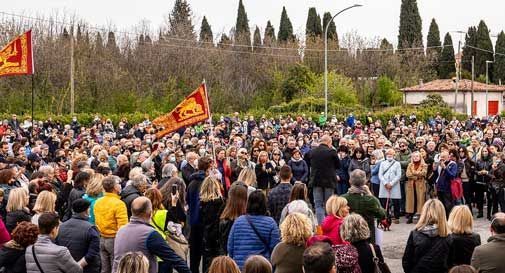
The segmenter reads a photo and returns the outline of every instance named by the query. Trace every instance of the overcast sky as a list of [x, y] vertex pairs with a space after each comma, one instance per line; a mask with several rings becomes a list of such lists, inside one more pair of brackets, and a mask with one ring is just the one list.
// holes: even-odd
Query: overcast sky
[[[252, 31], [257, 24], [263, 31], [268, 19], [273, 23], [277, 33], [279, 24], [282, 7], [286, 6], [288, 14], [292, 22], [296, 34], [303, 34], [305, 30], [305, 24], [309, 7], [316, 7], [321, 16], [326, 11], [334, 13], [356, 2], [365, 6], [347, 11], [336, 18], [337, 30], [340, 36], [344, 33], [354, 31], [367, 38], [384, 37], [396, 45], [397, 41], [401, 0], [338, 0], [334, 1], [324, 0], [243, 0]], [[102, 26], [113, 25], [120, 29], [130, 30], [142, 20], [148, 20], [153, 30], [157, 29], [172, 8], [175, 0], [25, 0], [21, 1], [9, 1], [9, 5], [3, 5], [0, 11], [29, 15], [48, 15], [57, 12], [75, 13], [78, 17], [87, 20], [91, 25]], [[505, 0], [417, 0], [423, 25], [423, 39], [426, 46], [426, 37], [431, 19], [435, 18], [440, 28], [442, 41], [446, 32], [460, 30], [466, 31], [470, 25], [477, 25], [480, 19], [484, 19], [493, 36], [505, 29]], [[199, 29], [201, 20], [205, 14], [214, 33], [228, 33], [235, 23], [237, 12], [238, 0], [188, 0], [192, 8], [195, 22], [195, 29]], [[462, 35], [456, 33], [451, 33], [455, 46]]]

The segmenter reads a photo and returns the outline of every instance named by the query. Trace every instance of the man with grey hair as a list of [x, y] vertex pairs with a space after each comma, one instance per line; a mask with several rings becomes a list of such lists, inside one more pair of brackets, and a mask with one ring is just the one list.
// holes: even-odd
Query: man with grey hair
[[320, 145], [312, 150], [306, 155], [308, 162], [310, 162], [310, 173], [309, 184], [313, 189], [313, 194], [316, 212], [316, 216], [319, 224], [321, 224], [325, 216], [325, 204], [329, 197], [334, 194], [337, 183], [337, 178], [336, 176], [340, 163], [336, 149], [332, 145], [332, 138], [325, 134], [320, 140]]
[[147, 182], [147, 178], [146, 176], [142, 174], [138, 174], [133, 177], [132, 178], [131, 184], [126, 187], [125, 188], [121, 193], [121, 199], [126, 205], [128, 214], [128, 218], [130, 218], [132, 214], [131, 209], [131, 205], [134, 200], [139, 197], [143, 195], [147, 188], [148, 187]]
[[117, 272], [117, 268], [122, 257], [129, 252], [141, 252], [149, 259], [149, 273], [158, 273], [158, 266], [157, 257], [167, 263], [180, 273], [191, 273], [185, 261], [180, 257], [170, 248], [165, 240], [150, 224], [152, 213], [153, 211], [151, 201], [145, 197], [139, 197], [132, 202], [131, 206], [132, 212], [132, 216], [129, 223], [118, 231], [114, 245], [114, 259], [112, 272]]
[[170, 163], [168, 163], [164, 165], [162, 171], [162, 178], [158, 184], [157, 187], [159, 189], [170, 179], [173, 177], [178, 177], [178, 172], [177, 168], [174, 164]]
[[197, 172], [198, 164], [198, 159], [199, 157], [197, 153], [193, 152], [189, 152], [186, 154], [186, 158], [187, 164], [181, 168], [182, 176], [182, 177], [186, 184], [187, 185], [189, 184], [191, 175]]
[[[351, 172], [349, 182], [351, 186], [348, 192], [341, 196], [347, 199], [349, 208], [351, 213], [357, 213], [363, 216], [367, 223], [370, 230], [375, 230], [374, 226], [375, 219], [381, 219], [385, 218], [385, 212], [380, 203], [378, 199], [371, 194], [370, 191], [366, 185], [366, 174], [363, 170], [357, 169]], [[370, 241], [375, 244], [375, 233], [371, 231]]]

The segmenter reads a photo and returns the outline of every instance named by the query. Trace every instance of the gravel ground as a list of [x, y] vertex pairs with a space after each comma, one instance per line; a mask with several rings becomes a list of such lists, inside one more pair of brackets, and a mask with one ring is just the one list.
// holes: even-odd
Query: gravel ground
[[[391, 231], [383, 232], [382, 248], [382, 252], [386, 262], [393, 273], [399, 273], [404, 272], [402, 268], [401, 261], [406, 244], [410, 231], [414, 228], [415, 224], [406, 224], [406, 218], [401, 218], [400, 224], [392, 224]], [[480, 234], [482, 243], [486, 242], [490, 235], [489, 228], [489, 221], [484, 218], [475, 219], [474, 226], [474, 231]]]

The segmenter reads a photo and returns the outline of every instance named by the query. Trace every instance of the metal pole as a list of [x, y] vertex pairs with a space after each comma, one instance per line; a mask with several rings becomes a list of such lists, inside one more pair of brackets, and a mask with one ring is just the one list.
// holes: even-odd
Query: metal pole
[[[474, 64], [475, 58], [476, 57], [472, 56], [472, 60], [471, 67], [472, 73], [471, 90], [471, 113], [470, 113], [473, 117], [474, 113], [474, 85], [475, 75]], [[475, 115], [477, 114], [475, 110]]]
[[325, 44], [325, 67], [324, 78], [325, 104], [325, 114], [326, 120], [328, 117], [328, 40], [328, 32], [329, 26], [334, 19], [340, 14], [349, 9], [363, 6], [359, 4], [355, 4], [351, 6], [344, 9], [340, 11], [336, 14], [328, 21], [326, 26], [325, 27], [325, 40], [324, 38]]
[[34, 74], [32, 74], [31, 77], [31, 90], [32, 88], [31, 97], [31, 123], [32, 121], [31, 132], [30, 140], [31, 142], [33, 138], [34, 120]]
[[70, 78], [70, 89], [71, 111], [71, 115], [74, 115], [75, 106], [74, 87], [74, 75], [75, 71], [74, 54], [74, 44], [73, 25], [71, 29], [70, 46], [71, 53], [70, 60], [70, 67], [71, 65], [70, 73], [71, 71]]
[[488, 69], [489, 61], [486, 61], [486, 91], [485, 98], [486, 108], [486, 112], [485, 116], [487, 117], [489, 113], [488, 110], [488, 88], [489, 80]]
[[458, 54], [460, 58], [460, 59], [457, 65], [456, 66], [456, 85], [455, 90], [454, 107], [454, 108], [457, 113], [457, 100], [459, 84], [459, 69], [461, 61], [462, 61], [460, 52], [461, 46], [461, 39], [458, 44]]

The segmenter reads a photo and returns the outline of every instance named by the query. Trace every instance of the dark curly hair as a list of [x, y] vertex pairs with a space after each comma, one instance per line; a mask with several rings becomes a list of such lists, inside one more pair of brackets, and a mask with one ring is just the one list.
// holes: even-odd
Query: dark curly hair
[[29, 222], [24, 221], [19, 223], [13, 231], [11, 235], [13, 240], [24, 248], [28, 247], [30, 245], [34, 244], [37, 239], [39, 232], [37, 225], [34, 224]]

